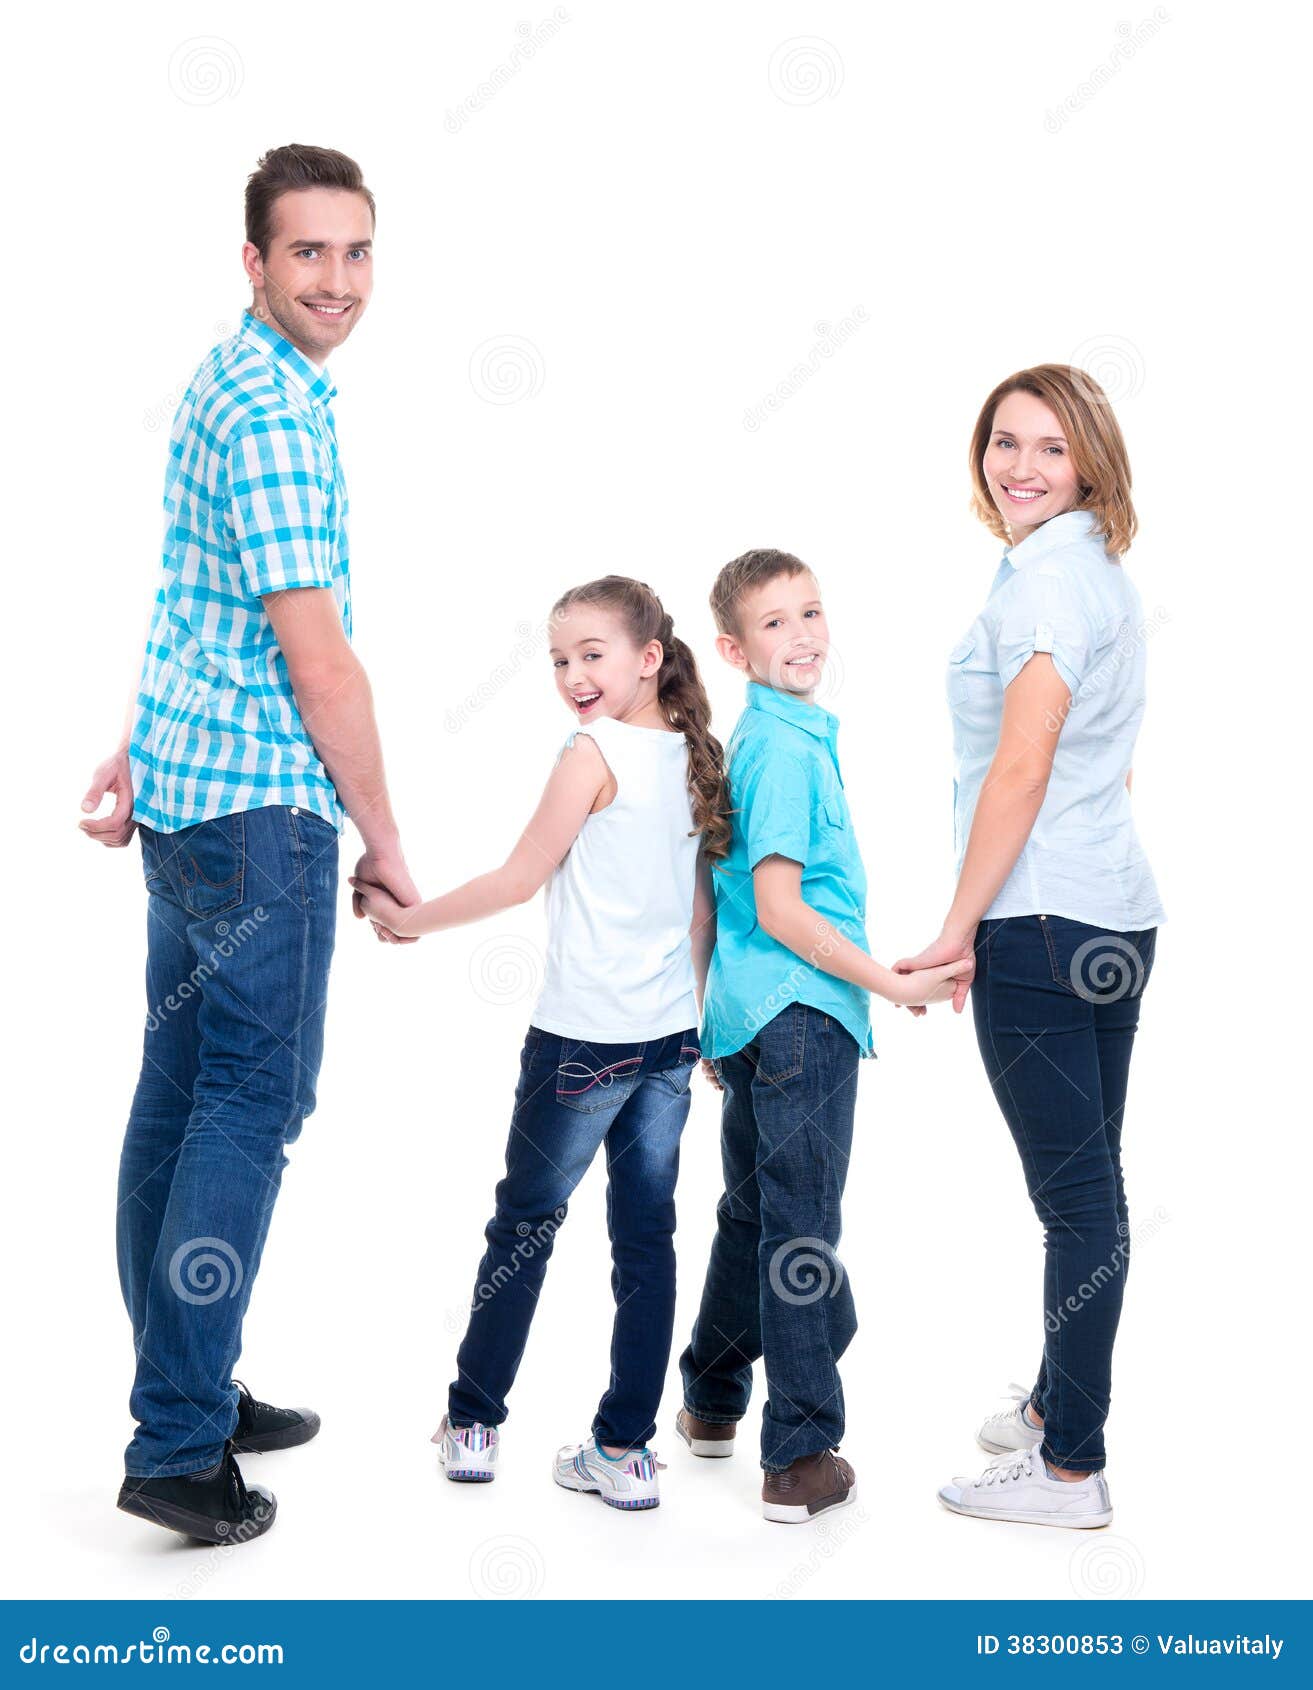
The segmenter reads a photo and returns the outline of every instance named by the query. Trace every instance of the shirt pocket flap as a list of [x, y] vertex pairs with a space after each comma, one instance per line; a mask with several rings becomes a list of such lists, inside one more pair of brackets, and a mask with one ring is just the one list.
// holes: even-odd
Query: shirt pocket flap
[[949, 663], [957, 665], [963, 664], [970, 657], [976, 646], [976, 638], [973, 631], [958, 642], [949, 653]]
[[826, 799], [822, 806], [822, 815], [827, 824], [836, 828], [845, 828], [847, 824], [846, 808], [841, 797], [834, 796]]

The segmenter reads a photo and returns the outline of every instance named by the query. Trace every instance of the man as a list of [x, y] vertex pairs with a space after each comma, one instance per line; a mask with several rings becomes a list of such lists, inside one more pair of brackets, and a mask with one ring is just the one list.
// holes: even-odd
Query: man
[[131, 1406], [137, 1422], [118, 1505], [128, 1512], [210, 1542], [242, 1542], [269, 1529], [277, 1506], [269, 1492], [245, 1485], [233, 1455], [304, 1443], [320, 1426], [312, 1411], [272, 1409], [232, 1380], [245, 1314], [290, 1144], [314, 1106], [335, 922], [338, 836], [348, 813], [366, 845], [356, 875], [387, 886], [404, 905], [417, 901], [390, 807], [367, 675], [351, 651], [346, 489], [338, 458], [326, 357], [351, 334], [371, 299], [374, 202], [354, 161], [333, 150], [291, 145], [268, 152], [247, 182], [244, 262], [254, 297], [237, 335], [213, 348], [196, 372], [172, 424], [163, 569], [131, 722], [122, 746], [97, 771], [81, 808], [90, 813], [112, 792], [112, 814], [79, 824], [92, 839], [117, 848], [139, 830], [148, 894], [147, 1017], [143, 1061], [120, 1164], [118, 1264], [138, 1356]]

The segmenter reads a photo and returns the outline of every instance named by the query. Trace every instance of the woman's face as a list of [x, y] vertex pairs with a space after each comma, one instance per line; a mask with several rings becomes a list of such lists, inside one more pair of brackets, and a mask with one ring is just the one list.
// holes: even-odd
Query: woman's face
[[1079, 478], [1059, 420], [1043, 400], [1027, 392], [1015, 392], [1006, 396], [996, 408], [990, 437], [982, 463], [985, 480], [1015, 544], [1042, 523], [1076, 505], [1079, 495]]

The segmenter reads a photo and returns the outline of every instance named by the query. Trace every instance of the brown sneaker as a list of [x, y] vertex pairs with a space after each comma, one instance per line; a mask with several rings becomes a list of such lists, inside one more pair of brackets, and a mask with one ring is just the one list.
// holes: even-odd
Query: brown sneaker
[[830, 1450], [800, 1458], [783, 1471], [765, 1473], [762, 1492], [763, 1514], [767, 1520], [784, 1523], [803, 1523], [829, 1509], [845, 1505], [855, 1499], [855, 1475], [849, 1463]]
[[704, 1421], [691, 1414], [686, 1408], [681, 1408], [677, 1415], [675, 1427], [677, 1433], [695, 1456], [707, 1458], [723, 1458], [732, 1456], [737, 1423], [717, 1424]]

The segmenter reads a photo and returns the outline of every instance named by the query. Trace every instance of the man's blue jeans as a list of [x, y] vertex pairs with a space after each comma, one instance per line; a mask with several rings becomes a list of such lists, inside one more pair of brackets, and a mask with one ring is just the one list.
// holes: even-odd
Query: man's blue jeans
[[983, 920], [976, 936], [977, 967], [971, 998], [978, 1044], [995, 1096], [1019, 1152], [1031, 1201], [1044, 1229], [1044, 1350], [1030, 1403], [1044, 1419], [1043, 1455], [1053, 1466], [1096, 1472], [1106, 1464], [1103, 1430], [1111, 1398], [1112, 1357], [1130, 1259], [1130, 1225], [1120, 1155], [1129, 1070], [1142, 993], [1152, 970], [1157, 930], [1117, 933], [1051, 914]]
[[335, 929], [338, 839], [331, 825], [297, 808], [273, 806], [230, 815], [167, 834], [140, 827], [148, 900], [147, 1014], [142, 1066], [122, 1152], [118, 1198], [118, 1263], [123, 1293], [132, 1323], [138, 1362], [130, 1406], [139, 1426], [124, 1459], [130, 1477], [167, 1476], [203, 1470], [219, 1460], [236, 1423], [237, 1392], [232, 1383], [245, 1313], [287, 1158], [284, 1151], [314, 1107], [316, 1078], [322, 1054], [326, 990]]
[[458, 1354], [458, 1376], [450, 1387], [448, 1415], [454, 1425], [499, 1424], [507, 1417], [506, 1399], [520, 1365], [557, 1231], [565, 1218], [569, 1199], [600, 1146], [605, 1146], [608, 1179], [607, 1207], [616, 1309], [612, 1338], [610, 1383], [592, 1422], [599, 1443], [641, 1449], [653, 1435], [672, 1342], [675, 1299], [674, 1202], [681, 1134], [690, 1108], [689, 1082], [701, 1053], [695, 1029], [647, 1042], [617, 1045], [567, 1039], [531, 1026], [525, 1040], [506, 1155], [506, 1174], [496, 1187], [496, 1210], [486, 1229], [487, 1248], [480, 1264], [466, 1332]]
[[848, 1169], [861, 1051], [841, 1023], [809, 1006], [794, 1003], [773, 1018], [745, 1047], [714, 1064], [725, 1089], [722, 1107], [722, 1155], [725, 1189], [717, 1208], [717, 1229], [691, 1343], [681, 1358], [685, 1405], [694, 1416], [713, 1424], [735, 1423], [747, 1412], [755, 1360], [764, 1357], [768, 1396], [762, 1421], [761, 1466], [779, 1472], [800, 1458], [838, 1445], [844, 1433], [844, 1399], [837, 1364], [857, 1329], [849, 1279], [836, 1253], [841, 1231], [841, 1200]]

